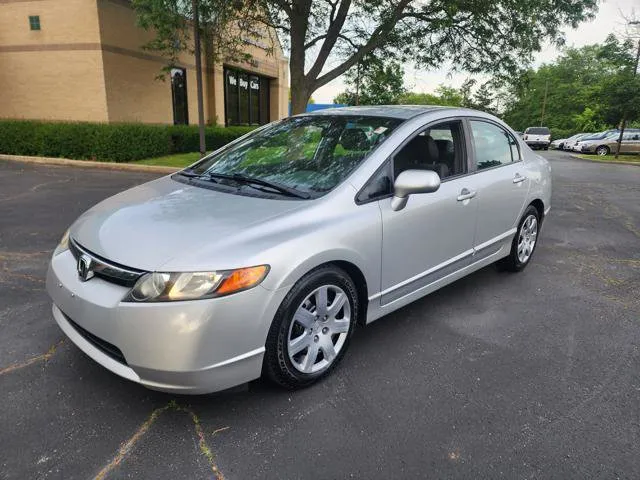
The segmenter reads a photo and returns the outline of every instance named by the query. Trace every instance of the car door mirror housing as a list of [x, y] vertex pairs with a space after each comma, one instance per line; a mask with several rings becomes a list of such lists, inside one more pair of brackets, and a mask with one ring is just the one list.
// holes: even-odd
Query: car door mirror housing
[[394, 183], [394, 194], [391, 205], [391, 208], [396, 211], [400, 210], [406, 206], [409, 196], [413, 194], [426, 193], [432, 193], [439, 189], [441, 181], [440, 177], [436, 172], [429, 170], [405, 170], [399, 174]]

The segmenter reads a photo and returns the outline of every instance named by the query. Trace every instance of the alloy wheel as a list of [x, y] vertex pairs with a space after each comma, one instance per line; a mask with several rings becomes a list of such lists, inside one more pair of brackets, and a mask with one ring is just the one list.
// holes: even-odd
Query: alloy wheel
[[601, 156], [607, 155], [608, 153], [608, 149], [605, 147], [598, 147], [598, 149], [596, 151], [597, 154]]
[[529, 215], [525, 220], [522, 225], [519, 233], [517, 255], [520, 263], [525, 264], [531, 256], [537, 239], [538, 227], [537, 218], [533, 215]]
[[349, 331], [351, 318], [351, 306], [348, 296], [342, 288], [334, 285], [323, 285], [312, 292], [305, 298], [296, 311], [290, 326], [287, 339], [287, 351], [289, 359], [296, 370], [308, 374], [316, 373], [329, 367], [335, 360], [345, 343]]

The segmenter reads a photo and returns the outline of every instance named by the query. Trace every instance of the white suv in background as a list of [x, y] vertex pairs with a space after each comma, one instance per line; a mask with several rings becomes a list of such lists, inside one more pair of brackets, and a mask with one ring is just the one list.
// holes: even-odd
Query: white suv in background
[[550, 144], [550, 140], [551, 136], [549, 128], [545, 127], [528, 127], [524, 132], [523, 139], [532, 149], [539, 148], [546, 150], [548, 150]]

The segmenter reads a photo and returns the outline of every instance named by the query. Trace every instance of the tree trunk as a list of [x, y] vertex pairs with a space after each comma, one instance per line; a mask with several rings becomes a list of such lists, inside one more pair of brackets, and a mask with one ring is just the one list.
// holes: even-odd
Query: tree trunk
[[305, 112], [310, 96], [307, 90], [299, 86], [292, 82], [291, 87], [291, 114], [294, 115]]
[[614, 158], [617, 159], [619, 155], [622, 141], [624, 132], [626, 125], [626, 111], [622, 119], [620, 126], [620, 132], [618, 140], [616, 146], [616, 150]]
[[199, 130], [199, 149], [202, 157], [206, 156], [205, 131], [204, 106], [203, 97], [202, 63], [201, 58], [200, 31], [198, 4], [199, 0], [192, 0], [192, 4], [194, 19], [194, 43], [195, 61], [196, 73], [197, 95], [198, 120]]
[[291, 114], [295, 115], [306, 111], [306, 106], [312, 92], [308, 87], [308, 82], [304, 72], [306, 54], [305, 43], [312, 0], [299, 0], [292, 3], [290, 18], [291, 22], [290, 37], [290, 77], [291, 87], [290, 91], [291, 95]]

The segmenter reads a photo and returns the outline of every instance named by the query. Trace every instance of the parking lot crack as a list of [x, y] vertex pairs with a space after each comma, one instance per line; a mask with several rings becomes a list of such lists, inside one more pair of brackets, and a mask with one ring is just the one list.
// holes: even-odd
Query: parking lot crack
[[[165, 406], [155, 409], [146, 421], [141, 424], [131, 437], [120, 445], [118, 452], [110, 462], [102, 468], [94, 478], [94, 480], [104, 480], [128, 455], [143, 436], [147, 433], [150, 428], [157, 420], [160, 415], [169, 410], [185, 413], [192, 421], [196, 435], [198, 439], [198, 447], [201, 453], [206, 459], [208, 464], [211, 469], [214, 479], [219, 480], [224, 480], [223, 476], [216, 465], [214, 455], [207, 443], [205, 434], [200, 419], [196, 413], [190, 408], [183, 406], [172, 400]], [[212, 435], [228, 429], [230, 427], [223, 427], [214, 431]]]
[[25, 361], [15, 363], [7, 367], [0, 370], [0, 376], [26, 367], [39, 362], [45, 362], [49, 360], [55, 353], [60, 346], [64, 343], [64, 339], [58, 342], [50, 347], [48, 351], [43, 354], [33, 357]]

